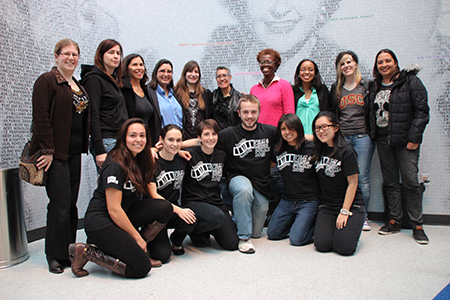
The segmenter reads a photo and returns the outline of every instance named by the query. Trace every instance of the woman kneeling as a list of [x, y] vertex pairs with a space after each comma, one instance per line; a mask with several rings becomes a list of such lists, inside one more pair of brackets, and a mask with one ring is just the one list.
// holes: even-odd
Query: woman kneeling
[[[102, 167], [98, 184], [87, 210], [85, 217], [85, 230], [90, 244], [78, 243], [69, 245], [69, 252], [72, 262], [72, 271], [78, 278], [89, 274], [83, 267], [87, 261], [91, 261], [116, 273], [126, 277], [135, 278], [145, 277], [152, 267], [162, 266], [159, 260], [158, 242], [164, 237], [158, 234], [171, 217], [173, 210], [171, 205], [166, 199], [149, 199], [149, 185], [153, 175], [154, 165], [150, 150], [150, 136], [146, 125], [138, 118], [133, 118], [124, 123], [118, 133], [116, 146], [110, 151]], [[143, 227], [139, 232], [136, 228]]]
[[317, 250], [323, 252], [334, 251], [342, 255], [350, 255], [355, 252], [365, 218], [365, 208], [363, 198], [358, 186], [358, 164], [356, 152], [350, 144], [346, 143], [338, 125], [336, 115], [328, 111], [321, 111], [313, 121], [313, 126], [316, 147], [313, 158], [316, 162], [316, 169], [319, 179], [321, 194], [321, 201], [318, 212], [314, 238], [314, 243]]

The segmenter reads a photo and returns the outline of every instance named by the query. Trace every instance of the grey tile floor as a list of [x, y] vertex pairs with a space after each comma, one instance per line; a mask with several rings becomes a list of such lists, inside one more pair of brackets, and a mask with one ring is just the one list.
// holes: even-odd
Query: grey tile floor
[[[91, 274], [83, 278], [75, 278], [68, 268], [63, 274], [57, 275], [48, 272], [43, 249], [43, 239], [29, 244], [30, 259], [21, 264], [0, 270], [0, 299], [189, 299], [433, 299], [450, 281], [450, 226], [424, 226], [431, 241], [429, 245], [419, 245], [411, 237], [411, 230], [403, 230], [397, 234], [389, 236], [381, 236], [377, 234], [380, 224], [372, 223], [372, 232], [363, 232], [355, 256], [344, 257], [331, 253], [318, 253], [312, 245], [301, 247], [290, 246], [288, 240], [276, 241], [269, 241], [265, 236], [253, 241], [257, 252], [252, 255], [223, 251], [213, 242], [213, 248], [194, 248], [188, 238], [185, 242], [186, 255], [172, 257], [169, 263], [158, 269], [153, 269], [146, 278], [137, 280], [123, 278], [89, 262], [86, 267]], [[78, 233], [78, 241], [85, 241], [85, 233], [81, 229]]]

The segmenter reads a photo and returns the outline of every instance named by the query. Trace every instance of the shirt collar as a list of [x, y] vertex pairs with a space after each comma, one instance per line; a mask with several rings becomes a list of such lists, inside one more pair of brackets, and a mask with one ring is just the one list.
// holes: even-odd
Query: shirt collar
[[[166, 92], [158, 83], [156, 90], [160, 95], [166, 96]], [[169, 95], [168, 95], [169, 97], [173, 95], [173, 91], [172, 88], [169, 87]]]
[[[275, 74], [274, 78], [272, 80], [268, 86], [268, 88], [271, 84], [272, 86], [272, 83], [280, 80], [280, 77], [279, 76]], [[263, 82], [264, 84], [264, 78], [258, 83], [264, 88], [265, 88]]]
[[56, 78], [57, 79], [57, 83], [60, 84], [66, 82], [67, 82], [67, 81], [57, 68], [58, 67], [53, 67], [51, 71]]

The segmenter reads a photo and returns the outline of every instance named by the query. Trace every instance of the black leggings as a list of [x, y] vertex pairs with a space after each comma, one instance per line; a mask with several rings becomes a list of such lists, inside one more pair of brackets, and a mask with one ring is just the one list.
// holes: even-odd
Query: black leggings
[[334, 251], [342, 255], [351, 255], [355, 252], [360, 236], [365, 218], [365, 207], [354, 205], [351, 208], [352, 216], [349, 216], [346, 227], [339, 230], [336, 227], [336, 221], [342, 207], [333, 207], [326, 205], [319, 205], [314, 237], [314, 243], [317, 250], [323, 252]]
[[195, 212], [197, 219], [197, 225], [193, 233], [211, 233], [221, 248], [228, 250], [237, 250], [238, 246], [238, 239], [236, 227], [225, 205], [225, 204], [218, 206], [202, 202], [190, 202], [185, 205], [190, 208]]
[[[125, 276], [131, 278], [141, 278], [146, 276], [152, 267], [147, 253], [138, 245], [133, 237], [123, 230], [114, 224], [106, 228], [95, 231], [86, 231], [88, 242], [94, 244], [106, 253], [118, 259], [126, 264]], [[154, 221], [161, 223], [167, 223], [172, 215], [172, 205], [168, 201], [160, 199], [143, 199], [145, 200], [135, 201], [127, 212], [127, 215], [132, 224], [137, 228]], [[148, 244], [147, 247], [151, 257], [157, 259], [161, 252], [159, 245], [161, 238], [159, 234], [155, 239]]]

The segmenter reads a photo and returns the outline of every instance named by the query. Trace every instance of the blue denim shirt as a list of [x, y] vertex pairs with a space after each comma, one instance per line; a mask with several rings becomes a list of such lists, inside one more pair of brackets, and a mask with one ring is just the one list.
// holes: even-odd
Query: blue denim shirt
[[171, 88], [170, 88], [168, 96], [166, 96], [166, 92], [158, 85], [156, 90], [162, 118], [162, 127], [163, 127], [169, 124], [174, 124], [179, 126], [183, 129], [182, 118], [182, 108], [178, 101], [175, 97]]

